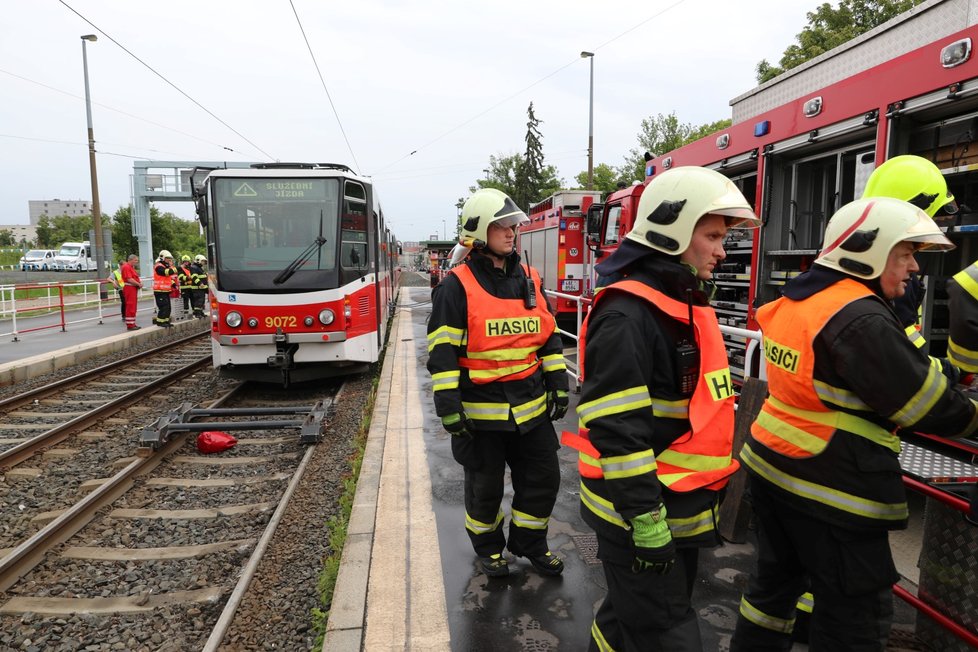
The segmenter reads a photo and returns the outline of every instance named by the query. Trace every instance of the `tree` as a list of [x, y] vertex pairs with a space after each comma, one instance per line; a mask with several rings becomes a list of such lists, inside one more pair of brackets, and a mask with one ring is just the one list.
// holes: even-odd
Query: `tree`
[[[205, 243], [197, 222], [182, 219], [169, 212], [161, 213], [157, 207], [150, 206], [150, 224], [152, 235], [152, 244], [155, 250], [154, 254], [162, 249], [167, 249], [177, 256], [188, 255], [192, 256], [205, 252]], [[132, 205], [119, 208], [112, 219], [113, 246], [116, 257], [123, 258], [132, 253], [138, 253], [138, 242], [132, 234]]]
[[52, 248], [52, 229], [50, 219], [47, 215], [42, 215], [39, 219], [36, 228], [36, 237], [38, 246], [44, 248]]
[[693, 127], [692, 123], [681, 123], [674, 112], [667, 115], [660, 114], [642, 120], [640, 133], [638, 135], [639, 147], [631, 149], [629, 155], [625, 157], [625, 163], [618, 171], [621, 179], [628, 181], [645, 179], [645, 161], [644, 154], [647, 152], [655, 156], [671, 151], [711, 133], [728, 127], [732, 120], [726, 119]]
[[760, 61], [756, 67], [757, 82], [763, 83], [866, 32], [921, 3], [924, 0], [840, 0], [838, 9], [826, 2], [817, 7], [815, 11], [806, 13], [808, 24], [796, 38], [798, 43], [787, 47], [780, 61], [780, 66], [773, 66], [766, 60]]
[[[630, 175], [624, 175], [621, 169], [616, 169], [606, 163], [601, 163], [593, 168], [593, 189], [606, 194], [613, 192], [617, 189], [620, 183], [628, 184], [632, 180]], [[580, 188], [583, 189], [587, 187], [587, 171], [585, 170], [576, 175], [575, 180]]]
[[16, 241], [11, 230], [7, 229], [0, 229], [0, 246], [9, 247], [15, 245]]

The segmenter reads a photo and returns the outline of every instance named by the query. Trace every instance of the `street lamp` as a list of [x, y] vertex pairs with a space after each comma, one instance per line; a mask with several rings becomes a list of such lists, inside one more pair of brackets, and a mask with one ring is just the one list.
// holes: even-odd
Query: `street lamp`
[[[82, 44], [84, 77], [90, 169], [92, 193], [92, 207], [93, 227], [95, 238], [94, 246], [97, 266], [96, 278], [101, 278], [105, 271], [104, 266], [104, 245], [101, 221], [101, 211], [98, 192], [94, 134], [93, 129], [86, 46], [88, 41], [97, 42], [97, 36], [93, 34], [81, 36]], [[106, 298], [108, 293], [104, 294], [100, 284], [100, 298]]]
[[443, 240], [447, 240], [447, 233], [446, 220], [442, 219], [443, 229]]
[[589, 97], [589, 125], [588, 148], [588, 163], [587, 190], [593, 190], [593, 102], [594, 80], [594, 68], [593, 63], [594, 53], [585, 51], [581, 51], [581, 57], [590, 59], [590, 74]]

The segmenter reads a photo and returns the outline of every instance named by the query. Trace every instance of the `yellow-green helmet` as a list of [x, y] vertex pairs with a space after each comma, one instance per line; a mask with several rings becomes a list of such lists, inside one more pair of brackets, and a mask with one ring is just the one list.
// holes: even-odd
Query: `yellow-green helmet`
[[467, 247], [481, 248], [486, 246], [489, 223], [494, 223], [504, 227], [514, 227], [529, 223], [528, 217], [516, 205], [506, 193], [492, 188], [483, 188], [475, 192], [464, 204], [461, 213], [461, 226], [460, 243]]
[[679, 255], [688, 248], [694, 228], [701, 217], [708, 214], [717, 214], [726, 217], [728, 227], [752, 228], [760, 226], [760, 222], [744, 196], [732, 181], [716, 171], [694, 166], [683, 166], [671, 169], [653, 178], [642, 193], [637, 210], [635, 224], [625, 237], [635, 242], [671, 255]]
[[191, 257], [188, 255], [183, 255], [181, 258], [181, 262], [191, 262]]
[[958, 208], [953, 196], [948, 190], [945, 178], [938, 167], [927, 159], [914, 155], [900, 155], [886, 161], [876, 168], [869, 178], [863, 194], [863, 198], [888, 197], [904, 200], [925, 211], [928, 216], [934, 217], [940, 211], [948, 215], [956, 213]]
[[890, 252], [898, 243], [906, 241], [916, 243], [919, 249], [938, 250], [947, 250], [955, 248], [931, 217], [921, 209], [906, 202], [888, 197], [876, 197], [857, 200], [843, 206], [830, 219], [826, 227], [822, 251], [814, 263], [863, 279], [873, 279], [880, 276], [886, 264]]

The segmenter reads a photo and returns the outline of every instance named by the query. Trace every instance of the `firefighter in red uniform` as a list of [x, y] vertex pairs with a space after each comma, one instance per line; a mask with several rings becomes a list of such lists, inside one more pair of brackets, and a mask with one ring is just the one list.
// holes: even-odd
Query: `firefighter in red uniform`
[[699, 548], [719, 545], [716, 518], [719, 492], [739, 466], [732, 458], [734, 393], [718, 320], [708, 301], [715, 289], [710, 279], [715, 266], [724, 259], [723, 240], [730, 227], [755, 227], [760, 224], [742, 193], [724, 175], [699, 167], [677, 167], [653, 178], [640, 197], [636, 224], [613, 254], [596, 268], [600, 275], [617, 279], [599, 292], [582, 332], [583, 391], [578, 410], [581, 434], [564, 433], [564, 442], [579, 450], [581, 514], [596, 533], [608, 590], [591, 626], [591, 651], [702, 650], [698, 619], [690, 604], [697, 569]]
[[893, 613], [891, 586], [898, 578], [889, 548], [888, 531], [907, 527], [908, 510], [899, 461], [900, 441], [894, 430], [902, 428], [948, 436], [965, 436], [978, 430], [978, 406], [950, 384], [938, 362], [927, 357], [907, 337], [889, 302], [902, 295], [917, 265], [914, 251], [954, 247], [924, 210], [902, 201], [882, 197], [858, 200], [843, 207], [829, 220], [821, 253], [810, 270], [788, 283], [783, 297], [762, 307], [756, 315], [763, 332], [770, 393], [740, 455], [748, 472], [758, 535], [758, 566], [741, 601], [740, 615], [731, 645], [731, 651], [788, 650], [794, 621], [796, 597], [809, 585], [815, 596], [809, 643], [812, 650], [879, 651], [885, 648]]
[[136, 269], [139, 261], [138, 257], [134, 254], [130, 254], [127, 259], [126, 263], [120, 265], [122, 288], [124, 298], [125, 312], [124, 318], [128, 330], [137, 330], [142, 328], [136, 324], [136, 314], [138, 307], [138, 293], [142, 286], [142, 282]]
[[178, 288], [178, 275], [179, 271], [175, 265], [172, 254], [167, 250], [161, 250], [153, 268], [153, 283], [154, 297], [157, 309], [157, 314], [153, 321], [155, 325], [166, 328], [172, 327], [170, 316], [171, 312], [171, 293]]
[[[432, 311], [428, 324], [428, 369], [432, 376], [435, 408], [451, 438], [453, 456], [464, 468], [465, 526], [483, 572], [490, 577], [505, 577], [510, 571], [504, 548], [519, 557], [526, 557], [537, 571], [547, 575], [560, 575], [564, 563], [550, 552], [547, 541], [548, 523], [559, 487], [558, 442], [551, 421], [564, 417], [568, 404], [568, 383], [559, 334], [542, 292], [540, 277], [534, 268], [522, 264], [514, 246], [516, 228], [529, 220], [507, 195], [495, 189], [480, 189], [467, 200], [462, 210], [461, 244], [472, 249], [465, 262], [450, 271], [432, 293]], [[510, 469], [514, 493], [507, 541], [503, 528], [504, 514], [501, 508], [506, 464]]]

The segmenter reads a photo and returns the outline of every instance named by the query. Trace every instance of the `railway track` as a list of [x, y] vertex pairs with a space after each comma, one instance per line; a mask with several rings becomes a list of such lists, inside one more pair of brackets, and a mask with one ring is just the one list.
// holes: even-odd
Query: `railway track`
[[[241, 433], [237, 447], [215, 456], [200, 455], [194, 446], [195, 432], [171, 432], [160, 449], [116, 460], [117, 472], [110, 476], [90, 479], [78, 489], [91, 492], [69, 507], [32, 519], [41, 529], [19, 543], [0, 560], [0, 632], [16, 632], [8, 642], [0, 633], [0, 645], [43, 641], [44, 650], [67, 642], [65, 630], [71, 631], [71, 649], [107, 645], [104, 649], [216, 649], [230, 628], [236, 608], [246, 599], [246, 588], [317, 447], [300, 445], [297, 432], [277, 428]], [[313, 399], [332, 401], [337, 388], [320, 386], [314, 390], [294, 391], [274, 399], [275, 407], [306, 406]], [[219, 405], [268, 405], [268, 391], [241, 389], [222, 398]], [[281, 414], [266, 417], [281, 422]], [[130, 453], [134, 452], [135, 440], [130, 440]]]

